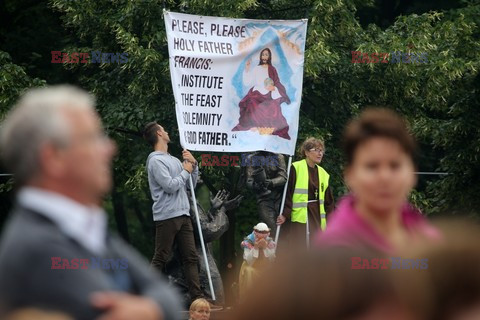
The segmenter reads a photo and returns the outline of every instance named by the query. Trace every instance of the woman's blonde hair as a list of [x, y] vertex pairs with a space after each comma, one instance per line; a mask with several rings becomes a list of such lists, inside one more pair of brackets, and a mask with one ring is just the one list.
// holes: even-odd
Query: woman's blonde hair
[[208, 301], [206, 299], [202, 298], [198, 298], [191, 303], [189, 311], [191, 312], [196, 310], [202, 307], [207, 307], [209, 311], [210, 309], [210, 305]]
[[324, 151], [325, 147], [325, 145], [323, 140], [318, 138], [310, 137], [303, 142], [299, 150], [299, 154], [302, 158], [306, 158], [306, 152], [313, 148], [321, 147]]

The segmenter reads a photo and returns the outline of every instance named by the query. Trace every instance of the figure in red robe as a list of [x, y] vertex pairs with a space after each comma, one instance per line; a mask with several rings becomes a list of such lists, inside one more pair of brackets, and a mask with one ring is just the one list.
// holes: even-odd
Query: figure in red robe
[[261, 51], [259, 64], [250, 71], [251, 60], [247, 61], [243, 76], [244, 85], [251, 86], [246, 96], [239, 102], [240, 112], [239, 122], [231, 131], [245, 131], [249, 130], [256, 131], [260, 131], [260, 128], [266, 128], [273, 130], [271, 134], [290, 140], [290, 137], [288, 133], [289, 127], [286, 120], [281, 111], [281, 104], [284, 102], [290, 105], [290, 100], [286, 93], [285, 87], [281, 83], [276, 69], [271, 65], [271, 52], [269, 48], [266, 48]]

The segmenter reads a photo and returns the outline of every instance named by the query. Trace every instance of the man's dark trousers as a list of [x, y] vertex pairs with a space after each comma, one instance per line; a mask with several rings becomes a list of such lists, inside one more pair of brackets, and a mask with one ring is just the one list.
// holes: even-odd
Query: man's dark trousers
[[164, 273], [164, 268], [167, 261], [172, 250], [174, 241], [177, 243], [183, 263], [187, 283], [192, 301], [203, 296], [200, 286], [198, 271], [198, 257], [195, 245], [194, 232], [190, 217], [186, 215], [181, 216], [156, 222], [155, 251], [151, 264]]

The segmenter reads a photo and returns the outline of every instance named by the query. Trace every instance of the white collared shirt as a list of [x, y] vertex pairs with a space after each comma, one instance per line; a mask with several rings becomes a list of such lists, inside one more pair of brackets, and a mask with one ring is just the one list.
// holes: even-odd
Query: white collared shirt
[[84, 247], [94, 253], [100, 255], [104, 253], [106, 247], [107, 217], [104, 211], [98, 207], [88, 207], [60, 194], [33, 187], [25, 187], [20, 190], [17, 199], [20, 205], [39, 213], [51, 219], [60, 229], [64, 233], [80, 243]]

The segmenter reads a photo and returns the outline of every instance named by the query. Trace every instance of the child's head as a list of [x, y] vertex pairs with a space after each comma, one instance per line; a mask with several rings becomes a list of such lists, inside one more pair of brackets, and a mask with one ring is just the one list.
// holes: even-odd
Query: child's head
[[273, 79], [269, 78], [266, 78], [264, 81], [264, 83], [265, 87], [272, 86], [274, 86], [274, 82]]
[[254, 225], [254, 232], [256, 237], [259, 238], [265, 238], [269, 236], [270, 234], [270, 229], [265, 223], [261, 222], [262, 223], [258, 223], [255, 227]]
[[190, 319], [193, 320], [209, 320], [210, 316], [210, 305], [207, 300], [203, 299], [204, 298], [199, 298], [192, 302], [192, 303], [189, 310], [190, 314]]
[[318, 138], [310, 137], [305, 140], [302, 144], [299, 151], [301, 157], [307, 159], [316, 164], [320, 164], [323, 158], [325, 151], [325, 144], [323, 140]]

